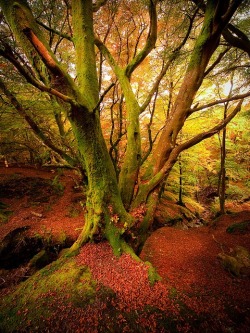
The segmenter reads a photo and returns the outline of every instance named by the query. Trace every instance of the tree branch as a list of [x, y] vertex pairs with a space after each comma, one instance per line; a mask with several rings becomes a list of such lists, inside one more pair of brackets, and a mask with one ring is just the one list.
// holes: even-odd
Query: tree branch
[[233, 111], [222, 121], [217, 125], [211, 129], [205, 132], [201, 133], [197, 135], [191, 139], [176, 147], [175, 149], [176, 149], [180, 152], [189, 148], [210, 137], [217, 133], [225, 127], [236, 115], [240, 112], [242, 104], [244, 100], [244, 98], [242, 98], [238, 103]]
[[175, 147], [171, 152], [168, 159], [160, 170], [146, 183], [141, 185], [142, 188], [147, 188], [148, 193], [158, 186], [165, 178], [170, 172], [173, 166], [177, 160], [180, 153], [185, 150], [212, 136], [217, 133], [222, 129], [240, 112], [243, 101], [243, 99], [238, 102], [238, 103], [234, 110], [222, 121], [217, 125], [211, 129], [203, 133], [197, 135], [191, 139], [182, 144]]
[[192, 113], [199, 111], [213, 106], [216, 105], [224, 103], [231, 101], [233, 101], [246, 98], [250, 96], [250, 92], [246, 92], [248, 93], [236, 95], [231, 97], [228, 97], [223, 99], [217, 100], [213, 102], [207, 104], [199, 107], [198, 106], [191, 109], [190, 110], [188, 114], [188, 118]]
[[55, 89], [46, 86], [42, 83], [40, 82], [33, 76], [31, 74], [22, 64], [18, 62], [14, 55], [9, 52], [5, 52], [5, 51], [0, 49], [0, 55], [2, 56], [11, 62], [19, 72], [26, 80], [29, 83], [40, 90], [41, 91], [46, 92], [53, 95], [70, 104], [75, 106], [79, 104], [72, 98], [68, 96], [61, 93]]
[[110, 90], [114, 85], [115, 87], [115, 83], [111, 83], [103, 93], [100, 98], [97, 104], [93, 110], [94, 113], [99, 107], [103, 100], [105, 96]]
[[244, 1], [245, 0], [233, 0], [231, 3], [231, 4], [228, 9], [225, 13], [221, 18], [225, 24], [229, 23], [229, 22], [231, 18], [235, 12], [240, 6]]
[[185, 36], [179, 45], [177, 46], [169, 57], [169, 59], [163, 67], [160, 73], [156, 79], [154, 84], [146, 99], [141, 107], [141, 113], [144, 111], [149, 104], [154, 94], [158, 89], [160, 83], [162, 79], [165, 75], [168, 69], [172, 63], [177, 57], [181, 49], [186, 43], [191, 32], [194, 20], [196, 15], [198, 11], [198, 7], [195, 12], [191, 18], [190, 19], [189, 27]]
[[157, 20], [156, 5], [157, 1], [150, 0], [149, 8], [150, 20], [150, 25], [148, 37], [146, 43], [144, 47], [132, 60], [127, 66], [125, 70], [127, 77], [130, 77], [134, 70], [138, 67], [151, 51], [155, 46], [155, 44], [157, 37]]
[[204, 76], [204, 77], [208, 75], [220, 62], [224, 56], [230, 49], [228, 46], [226, 49], [219, 54], [217, 58], [211, 66], [205, 71]]
[[225, 39], [229, 44], [242, 50], [247, 53], [250, 58], [250, 41], [246, 35], [240, 30], [231, 24], [227, 24], [229, 25], [224, 29], [222, 34]]
[[103, 55], [113, 70], [116, 75], [118, 76], [118, 74], [121, 70], [121, 69], [118, 65], [108, 49], [104, 43], [96, 36], [95, 37], [95, 44]]
[[66, 161], [72, 166], [76, 164], [76, 160], [74, 160], [71, 156], [67, 155], [64, 151], [54, 145], [52, 141], [47, 137], [45, 136], [43, 132], [33, 119], [28, 115], [26, 111], [21, 104], [16, 98], [13, 93], [9, 91], [7, 87], [0, 77], [0, 88], [3, 92], [9, 101], [15, 108], [20, 116], [25, 119], [25, 120], [30, 126], [36, 136], [49, 148], [58, 154]]
[[42, 22], [38, 20], [35, 21], [41, 26], [48, 31], [55, 33], [57, 35], [70, 41], [73, 42], [72, 37], [57, 30], [50, 27], [49, 27]]
[[31, 28], [27, 27], [28, 28], [23, 29], [23, 32], [36, 50], [42, 59], [48, 69], [55, 75], [64, 76], [64, 74], [56, 62], [56, 61], [52, 55], [48, 50], [47, 48], [38, 37]]
[[[232, 24], [228, 23], [222, 32], [222, 34], [225, 40], [232, 46], [240, 49], [248, 53], [249, 57], [250, 55], [250, 41], [246, 35], [239, 29]], [[225, 16], [220, 19], [227, 20], [229, 16], [230, 18], [235, 11], [239, 6], [240, 6], [243, 1], [244, 0], [234, 0], [231, 5]], [[203, 0], [193, 0], [194, 3], [201, 8], [204, 13], [206, 8], [205, 4]], [[219, 2], [224, 3], [224, 0]]]

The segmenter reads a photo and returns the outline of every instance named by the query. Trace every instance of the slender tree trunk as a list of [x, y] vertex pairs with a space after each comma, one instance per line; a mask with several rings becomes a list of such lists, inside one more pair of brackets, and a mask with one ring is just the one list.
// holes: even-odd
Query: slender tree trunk
[[123, 202], [126, 208], [129, 208], [133, 198], [135, 185], [136, 185], [138, 178], [139, 169], [141, 164], [141, 140], [139, 119], [140, 111], [140, 107], [136, 99], [131, 86], [128, 79], [125, 75], [121, 76], [120, 74], [120, 81], [123, 91], [124, 96], [126, 101], [126, 105], [128, 117], [127, 122], [127, 149], [126, 154], [119, 177], [119, 186]]
[[181, 151], [178, 149], [177, 138], [190, 112], [191, 107], [194, 100], [195, 96], [203, 81], [205, 71], [211, 57], [219, 43], [220, 35], [232, 14], [226, 16], [227, 10], [230, 12], [229, 2], [224, 6], [220, 6], [218, 1], [208, 0], [206, 5], [204, 21], [200, 34], [197, 39], [190, 59], [189, 64], [179, 91], [167, 122], [162, 132], [153, 155], [153, 173], [152, 180], [148, 181], [148, 186], [144, 185], [139, 189], [136, 202], [140, 201], [140, 197], [150, 203], [150, 212], [146, 216], [143, 223], [149, 227], [153, 220], [152, 212], [154, 212], [152, 201], [156, 207], [158, 196], [154, 194], [158, 192], [160, 183], [167, 178]]
[[180, 154], [178, 159], [179, 171], [179, 187], [178, 200], [178, 204], [182, 206], [184, 205], [183, 202], [183, 197], [182, 199], [183, 191], [183, 174], [182, 163], [181, 156]]
[[[154, 166], [153, 173], [153, 178], [148, 183], [148, 185], [143, 186], [139, 189], [136, 202], [140, 200], [140, 195], [144, 201], [145, 199], [150, 202], [150, 209], [144, 220], [144, 224], [149, 227], [153, 220], [152, 214], [157, 204], [158, 193], [159, 187], [162, 181], [166, 180], [173, 166], [177, 160], [180, 152], [177, 147], [177, 137], [183, 126], [187, 118], [192, 104], [196, 94], [203, 80], [205, 70], [210, 58], [218, 45], [219, 39], [219, 31], [214, 31], [214, 23], [213, 19], [216, 12], [216, 4], [214, 1], [210, 0], [207, 5], [204, 22], [200, 34], [197, 39], [186, 73], [184, 76], [183, 81], [169, 118], [164, 129], [163, 130], [153, 155]], [[152, 184], [155, 178], [155, 183], [151, 188], [150, 183]]]
[[[220, 205], [220, 214], [223, 215], [225, 214], [225, 208], [226, 188], [226, 165], [225, 167], [226, 161], [226, 142], [227, 130], [226, 126], [225, 126], [222, 131], [221, 152], [221, 157], [220, 164], [221, 162], [220, 168], [219, 179], [218, 190]], [[224, 121], [227, 117], [229, 102], [224, 103], [224, 110], [223, 117]], [[232, 73], [230, 90], [228, 96], [229, 97], [231, 96], [233, 88], [233, 81], [234, 73]]]
[[226, 182], [226, 170], [225, 166], [226, 152], [226, 128], [224, 128], [223, 131], [222, 143], [221, 152], [221, 185], [219, 193], [220, 203], [220, 214], [225, 214], [225, 200]]
[[[221, 150], [220, 170], [219, 179], [219, 183], [218, 190], [220, 206], [220, 214], [223, 215], [225, 214], [225, 202], [226, 182], [226, 169], [225, 165], [226, 159], [226, 127], [224, 127], [222, 131]], [[227, 106], [225, 106], [224, 111], [224, 119], [226, 118], [227, 114]]]

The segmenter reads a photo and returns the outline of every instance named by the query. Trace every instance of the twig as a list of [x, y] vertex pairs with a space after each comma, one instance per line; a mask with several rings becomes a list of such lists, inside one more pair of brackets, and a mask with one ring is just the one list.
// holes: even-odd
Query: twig
[[103, 100], [105, 96], [114, 85], [115, 87], [115, 83], [111, 83], [109, 87], [104, 91], [99, 100], [99, 101], [93, 110], [94, 113], [99, 107]]
[[7, 282], [2, 278], [0, 278], [3, 282], [0, 283], [1, 286], [3, 284]]
[[212, 234], [212, 237], [214, 241], [218, 244], [219, 244], [220, 247], [223, 253], [225, 253], [225, 251], [223, 247], [229, 247], [225, 244], [221, 243], [215, 238], [214, 234]]

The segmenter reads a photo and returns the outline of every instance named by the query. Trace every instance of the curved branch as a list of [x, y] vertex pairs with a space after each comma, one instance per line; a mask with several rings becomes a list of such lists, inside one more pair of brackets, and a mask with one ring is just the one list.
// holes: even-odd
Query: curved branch
[[230, 101], [234, 101], [239, 100], [246, 98], [250, 96], [250, 91], [244, 94], [241, 94], [226, 98], [218, 100], [215, 101], [199, 107], [198, 106], [191, 109], [190, 110], [188, 114], [188, 118], [192, 113], [211, 107], [220, 104], [225, 103]]
[[[49, 73], [44, 80], [45, 85], [40, 83], [35, 77], [25, 75], [25, 79], [29, 78], [29, 82], [42, 91], [48, 92], [56, 96], [65, 101], [75, 105], [76, 103], [74, 99], [78, 100], [80, 96], [77, 87], [69, 74], [65, 72], [63, 68], [59, 63], [40, 31], [38, 25], [35, 21], [27, 2], [11, 0], [6, 5], [5, 1], [0, 0], [4, 14], [11, 28], [14, 32], [14, 34], [19, 41], [31, 64], [36, 60], [43, 69], [47, 69]], [[25, 74], [21, 69], [21, 65], [18, 66], [18, 61], [14, 62], [13, 52], [10, 52], [12, 57], [11, 61], [18, 69], [20, 73]], [[86, 99], [82, 98], [81, 97], [82, 103], [86, 103]], [[51, 87], [47, 87], [49, 83], [51, 83]]]
[[225, 127], [236, 115], [240, 112], [242, 104], [244, 100], [244, 98], [242, 98], [238, 103], [233, 111], [222, 121], [217, 125], [211, 129], [205, 132], [201, 133], [197, 135], [191, 139], [176, 147], [175, 149], [176, 149], [180, 152], [189, 148], [197, 144], [205, 139], [210, 137], [217, 133]]
[[[240, 49], [248, 53], [249, 57], [250, 55], [250, 41], [246, 35], [239, 29], [232, 24], [228, 23], [222, 32], [222, 34], [225, 40], [232, 46]], [[227, 13], [221, 19], [228, 21], [228, 17], [232, 16], [232, 13], [234, 13], [236, 9], [240, 6], [243, 1], [244, 0], [234, 0], [231, 5]], [[194, 3], [201, 8], [204, 13], [206, 7], [204, 2], [200, 0], [193, 0]], [[220, 6], [223, 6], [223, 2], [222, 0]]]
[[94, 39], [95, 44], [103, 55], [116, 75], [118, 76], [118, 74], [121, 70], [121, 68], [120, 68], [111, 54], [109, 50], [103, 42], [96, 36], [95, 37], [95, 41]]
[[204, 77], [208, 75], [221, 61], [224, 56], [230, 49], [230, 47], [227, 47], [226, 49], [219, 54], [217, 58], [209, 68], [205, 71], [204, 76]]
[[156, 79], [154, 84], [145, 101], [141, 107], [141, 114], [146, 109], [150, 102], [154, 94], [158, 89], [159, 85], [161, 81], [165, 75], [168, 69], [172, 63], [177, 57], [181, 49], [186, 43], [191, 32], [194, 20], [199, 9], [198, 7], [195, 12], [191, 18], [190, 19], [189, 27], [185, 36], [179, 45], [174, 49], [172, 53], [169, 57], [169, 59], [163, 67], [160, 73]]
[[229, 23], [230, 20], [233, 15], [240, 6], [244, 1], [245, 0], [233, 0], [230, 5], [228, 9], [225, 13], [221, 18], [222, 20], [225, 24]]
[[156, 41], [157, 37], [157, 19], [156, 6], [157, 0], [154, 4], [154, 0], [150, 0], [149, 8], [150, 20], [150, 27], [148, 37], [146, 43], [144, 47], [132, 60], [127, 66], [125, 72], [127, 77], [130, 77], [134, 70], [138, 67], [151, 51], [155, 46]]
[[54, 58], [47, 48], [34, 32], [31, 28], [27, 27], [28, 28], [23, 29], [23, 32], [33, 46], [40, 56], [48, 69], [55, 75], [59, 76], [64, 77], [65, 74], [64, 74]]
[[217, 133], [222, 129], [240, 112], [242, 104], [244, 99], [241, 99], [238, 103], [234, 110], [222, 121], [217, 125], [211, 129], [203, 133], [197, 135], [191, 139], [185, 142], [184, 143], [173, 148], [167, 160], [164, 164], [162, 168], [145, 184], [141, 184], [135, 201], [136, 205], [139, 202], [145, 202], [146, 199], [149, 193], [155, 189], [169, 174], [178, 158], [181, 152], [189, 148], [210, 137]]
[[66, 95], [61, 93], [55, 89], [54, 88], [48, 87], [36, 79], [25, 66], [19, 62], [15, 56], [12, 52], [10, 47], [7, 49], [5, 46], [5, 50], [0, 49], [0, 56], [2, 56], [6, 59], [10, 61], [18, 71], [26, 80], [29, 83], [40, 90], [41, 91], [46, 92], [59, 98], [65, 102], [75, 106], [79, 104], [72, 98]]
[[246, 35], [240, 30], [231, 24], [228, 24], [227, 28], [224, 29], [222, 34], [225, 39], [229, 44], [242, 50], [247, 53], [250, 58], [250, 41]]
[[50, 27], [49, 27], [42, 22], [38, 20], [35, 21], [41, 26], [48, 31], [52, 32], [57, 35], [70, 41], [73, 42], [73, 41], [72, 37], [67, 34], [65, 34], [57, 30]]
[[114, 85], [115, 87], [115, 83], [111, 83], [103, 93], [100, 98], [97, 104], [93, 110], [93, 112], [94, 112], [99, 109], [99, 107], [103, 100], [105, 96], [110, 90]]
[[62, 150], [54, 145], [52, 141], [47, 137], [46, 136], [41, 129], [33, 119], [28, 115], [26, 111], [21, 104], [16, 98], [13, 94], [13, 93], [9, 91], [7, 87], [0, 77], [0, 88], [3, 92], [9, 101], [14, 107], [17, 111], [20, 116], [25, 119], [25, 120], [30, 126], [36, 136], [49, 148], [58, 154], [66, 161], [71, 165], [73, 166], [77, 163], [76, 162], [72, 157], [67, 154]]

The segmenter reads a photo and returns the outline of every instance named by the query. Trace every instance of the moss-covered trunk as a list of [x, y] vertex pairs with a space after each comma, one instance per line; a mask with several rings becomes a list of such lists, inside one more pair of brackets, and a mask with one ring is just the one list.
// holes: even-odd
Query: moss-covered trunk
[[127, 148], [125, 158], [121, 170], [119, 177], [119, 187], [121, 192], [121, 196], [124, 204], [126, 208], [129, 208], [134, 196], [134, 189], [138, 179], [138, 175], [141, 163], [141, 138], [139, 120], [140, 111], [140, 107], [136, 99], [131, 86], [128, 78], [124, 74], [119, 76], [120, 82], [124, 95], [126, 101], [127, 121]]
[[120, 241], [120, 236], [131, 223], [132, 219], [125, 209], [123, 205], [118, 187], [115, 170], [111, 160], [101, 131], [98, 112], [89, 115], [89, 111], [83, 108], [81, 110], [77, 109], [72, 110], [71, 122], [75, 136], [77, 140], [80, 153], [84, 162], [88, 178], [88, 186], [85, 222], [84, 227], [76, 243], [74, 244], [73, 249], [77, 249], [83, 243], [94, 238], [100, 239], [106, 236], [117, 254], [121, 248]]
[[89, 239], [107, 237], [114, 249], [115, 253], [119, 253], [121, 246], [121, 235], [124, 231], [124, 225], [128, 226], [132, 220], [123, 205], [118, 187], [116, 173], [107, 149], [102, 133], [98, 108], [97, 107], [99, 99], [99, 89], [97, 76], [93, 24], [93, 5], [91, 0], [82, 1], [72, 0], [72, 7], [74, 38], [76, 52], [78, 80], [78, 85], [81, 96], [84, 96], [84, 103], [80, 106], [72, 106], [71, 114], [69, 118], [76, 138], [78, 143], [78, 148], [86, 169], [88, 180], [88, 186], [85, 222], [84, 227], [76, 243], [74, 244], [73, 249], [76, 249]]

